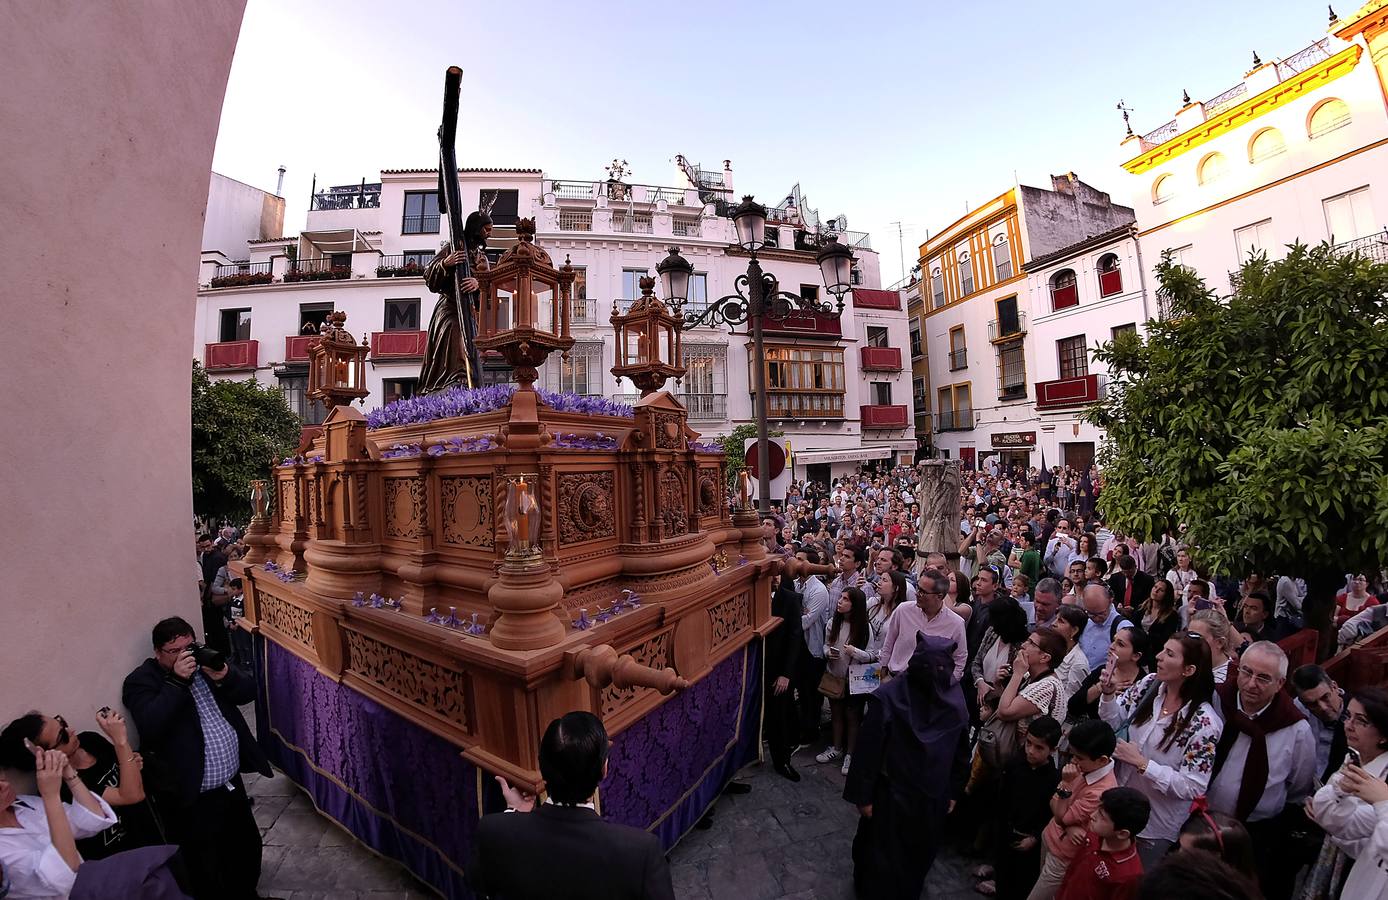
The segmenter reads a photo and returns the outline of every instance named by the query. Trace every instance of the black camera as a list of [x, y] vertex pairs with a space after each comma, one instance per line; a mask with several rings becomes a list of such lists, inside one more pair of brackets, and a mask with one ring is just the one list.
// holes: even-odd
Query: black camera
[[187, 646], [187, 650], [191, 651], [196, 662], [201, 666], [217, 671], [225, 667], [227, 661], [226, 655], [221, 651], [195, 642]]

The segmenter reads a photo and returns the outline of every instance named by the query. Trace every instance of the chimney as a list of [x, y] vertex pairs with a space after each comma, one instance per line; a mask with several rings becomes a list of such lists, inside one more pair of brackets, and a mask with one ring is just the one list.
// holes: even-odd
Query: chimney
[[282, 191], [284, 178], [286, 171], [286, 167], [282, 165], [277, 168], [278, 176], [277, 185], [275, 193], [276, 196], [282, 196]]

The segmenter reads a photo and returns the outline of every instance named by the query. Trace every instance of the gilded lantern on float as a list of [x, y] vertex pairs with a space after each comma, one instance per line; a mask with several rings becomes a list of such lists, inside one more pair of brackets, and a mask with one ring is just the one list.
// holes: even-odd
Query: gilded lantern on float
[[370, 348], [366, 337], [359, 345], [344, 327], [347, 317], [344, 312], [334, 311], [329, 314], [320, 328], [320, 339], [310, 346], [309, 384], [306, 396], [312, 401], [322, 402], [327, 412], [336, 406], [347, 406], [354, 400], [366, 397], [370, 393], [366, 387], [365, 362]]
[[270, 508], [270, 495], [264, 480], [251, 480], [250, 499], [254, 518], [261, 519], [268, 519]]
[[[641, 294], [625, 313], [621, 313], [614, 302], [611, 318], [616, 340], [616, 364], [611, 370], [615, 376], [629, 378], [644, 396], [661, 389], [669, 378], [681, 378], [687, 370], [680, 364], [683, 315], [672, 312], [653, 292], [656, 279], [643, 275], [639, 280]], [[677, 247], [671, 247], [670, 256], [657, 267], [667, 292], [688, 284], [686, 271], [673, 272], [666, 271], [672, 259], [676, 259], [692, 272], [692, 266], [679, 257]], [[674, 303], [684, 298], [671, 298]]]
[[534, 243], [535, 226], [534, 219], [520, 219], [516, 226], [518, 243], [507, 251], [494, 267], [477, 273], [480, 287], [480, 305], [476, 344], [479, 349], [498, 351], [513, 368], [517, 382], [526, 390], [536, 380], [538, 367], [550, 353], [556, 350], [566, 353], [575, 343], [570, 334], [570, 295], [576, 274], [567, 260], [562, 268], [556, 269], [548, 253]]

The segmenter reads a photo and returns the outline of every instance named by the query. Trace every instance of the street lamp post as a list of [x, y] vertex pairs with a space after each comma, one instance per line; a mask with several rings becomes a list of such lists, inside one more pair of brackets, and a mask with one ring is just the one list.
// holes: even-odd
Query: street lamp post
[[[750, 257], [746, 273], [735, 280], [733, 294], [721, 297], [693, 316], [682, 319], [681, 326], [685, 331], [702, 325], [736, 325], [749, 323], [756, 360], [754, 368], [755, 416], [757, 428], [758, 509], [762, 517], [770, 513], [770, 487], [767, 398], [763, 327], [766, 320], [779, 322], [796, 315], [840, 316], [844, 305], [843, 295], [850, 291], [852, 252], [832, 236], [816, 256], [827, 291], [835, 297], [835, 303], [824, 302], [777, 290], [776, 278], [762, 270], [757, 254], [765, 245], [766, 209], [749, 196], [745, 196], [733, 215], [739, 245]], [[677, 247], [672, 247], [669, 254], [657, 267], [666, 299], [682, 312], [686, 299], [692, 265], [680, 256]]]

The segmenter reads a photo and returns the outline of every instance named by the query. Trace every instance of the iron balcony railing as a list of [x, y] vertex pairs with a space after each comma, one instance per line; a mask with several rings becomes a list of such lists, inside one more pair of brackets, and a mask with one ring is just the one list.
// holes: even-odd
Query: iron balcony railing
[[382, 187], [380, 183], [372, 184], [340, 186], [321, 190], [311, 196], [310, 211], [370, 208], [379, 208]]
[[942, 411], [936, 414], [935, 431], [940, 432], [966, 430], [971, 430], [975, 425], [974, 413], [972, 409], [966, 408], [962, 409]]
[[1247, 84], [1242, 82], [1203, 103], [1204, 111], [1207, 120], [1225, 109], [1230, 108], [1240, 103], [1247, 93]]
[[948, 355], [949, 361], [950, 371], [957, 371], [967, 367], [967, 352], [966, 348], [959, 349], [950, 351]]
[[588, 211], [568, 210], [559, 210], [558, 221], [559, 230], [565, 231], [588, 232], [592, 231], [592, 213]]
[[600, 315], [597, 301], [588, 299], [571, 299], [569, 303], [570, 323], [574, 325], [582, 325], [605, 324], [606, 320]]
[[1330, 37], [1323, 38], [1279, 62], [1277, 66], [1279, 80], [1285, 80], [1318, 64], [1332, 57], [1330, 50]]
[[351, 275], [351, 265], [333, 265], [331, 258], [323, 257], [310, 259], [298, 259], [291, 261], [284, 277], [285, 282], [349, 279]]
[[629, 216], [624, 213], [614, 213], [612, 218], [614, 231], [618, 233], [627, 233], [648, 234], [652, 233], [653, 227], [652, 215], [648, 213], [635, 213]]
[[216, 267], [209, 286], [214, 288], [246, 286], [271, 283], [272, 279], [271, 262], [254, 263], [241, 262]]
[[1342, 254], [1358, 254], [1366, 257], [1378, 263], [1388, 264], [1388, 228], [1380, 232], [1353, 240], [1344, 242], [1334, 245], [1334, 252]]
[[429, 261], [417, 254], [400, 254], [382, 256], [376, 268], [377, 277], [422, 277]]
[[1027, 331], [1026, 314], [1022, 311], [1017, 311], [1015, 315], [988, 321], [988, 333], [990, 341], [998, 341], [1025, 335]]
[[685, 220], [676, 218], [672, 220], [673, 235], [678, 236], [700, 236], [701, 232], [701, 222], [697, 220]]
[[[727, 417], [726, 412], [726, 394], [694, 394], [676, 393], [675, 397], [687, 410], [690, 421], [725, 421]], [[638, 393], [622, 393], [611, 396], [614, 401], [631, 405], [639, 401], [642, 396]]]
[[404, 216], [402, 220], [402, 234], [430, 234], [439, 232], [440, 217], [437, 213], [433, 215]]

